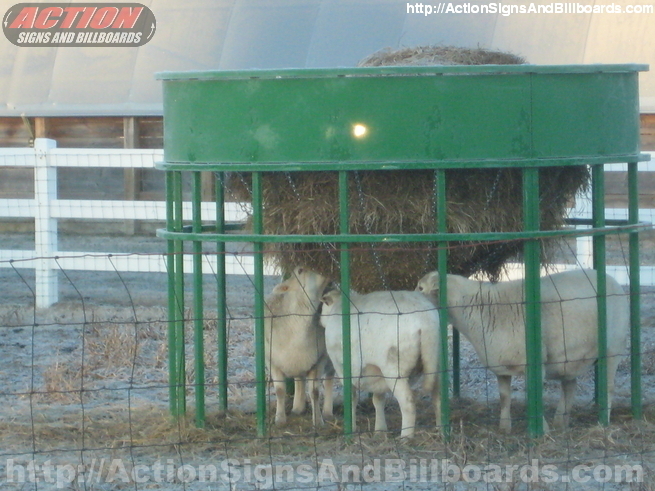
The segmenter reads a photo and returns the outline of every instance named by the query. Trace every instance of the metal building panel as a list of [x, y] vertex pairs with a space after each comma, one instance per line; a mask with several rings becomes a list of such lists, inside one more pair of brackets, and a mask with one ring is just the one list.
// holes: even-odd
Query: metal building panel
[[[0, 40], [0, 116], [55, 116], [96, 115], [101, 116], [162, 115], [162, 89], [153, 74], [163, 71], [270, 68], [349, 67], [378, 49], [433, 44], [500, 49], [524, 56], [529, 62], [539, 64], [620, 63], [655, 63], [655, 45], [648, 24], [652, 15], [646, 14], [468, 14], [447, 13], [426, 15], [407, 10], [418, 3], [393, 0], [194, 0], [183, 2], [172, 0], [144, 0], [144, 4], [152, 10], [157, 20], [157, 33], [148, 44], [135, 48], [18, 48], [5, 39]], [[641, 110], [655, 112], [655, 72], [640, 74]], [[0, 11], [6, 12], [15, 2], [11, 0], [0, 0]], [[484, 2], [460, 1], [448, 5], [484, 6]], [[620, 0], [612, 3], [626, 7], [631, 0]]]

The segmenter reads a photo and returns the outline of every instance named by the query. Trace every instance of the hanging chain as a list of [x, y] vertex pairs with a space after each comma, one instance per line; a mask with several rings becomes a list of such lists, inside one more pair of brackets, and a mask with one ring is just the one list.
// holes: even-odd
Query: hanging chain
[[501, 175], [502, 173], [502, 169], [499, 169], [496, 174], [496, 176], [491, 189], [487, 194], [487, 200], [485, 204], [484, 211], [488, 210], [492, 200], [494, 197], [496, 193], [500, 180]]
[[[381, 262], [379, 252], [372, 243], [368, 243], [373, 255], [375, 266], [382, 281], [384, 290], [390, 290], [386, 274], [384, 272]], [[365, 203], [361, 180], [359, 171], [354, 171], [355, 180], [357, 189], [360, 207], [361, 211], [365, 209]], [[371, 235], [372, 233], [370, 226], [364, 218], [364, 223], [367, 234]]]
[[292, 177], [290, 172], [285, 172], [284, 174], [297, 200], [297, 201], [301, 201], [302, 198], [298, 190]]
[[252, 188], [248, 184], [246, 180], [241, 172], [229, 173], [224, 172], [222, 177], [219, 177], [222, 172], [214, 172], [215, 177], [219, 178], [225, 192], [228, 192], [240, 208], [242, 212], [248, 216], [252, 215], [252, 210], [248, 203], [240, 199], [236, 199], [234, 192], [229, 188], [226, 184], [228, 180], [227, 176], [232, 176], [236, 175], [239, 179], [246, 191], [249, 196], [252, 197]]
[[[437, 173], [436, 171], [432, 173], [433, 177], [433, 186], [431, 198], [432, 209], [434, 216], [432, 222], [434, 226], [434, 231], [437, 232], [437, 225], [438, 221], [437, 210], [437, 198], [438, 184]], [[436, 262], [432, 257], [431, 250], [436, 251], [437, 244], [438, 243], [434, 242], [429, 245], [424, 256], [424, 271], [432, 271], [435, 267]]]

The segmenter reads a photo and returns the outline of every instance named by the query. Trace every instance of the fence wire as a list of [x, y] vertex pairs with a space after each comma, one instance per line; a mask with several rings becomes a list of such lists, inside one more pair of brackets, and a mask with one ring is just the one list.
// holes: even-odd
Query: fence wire
[[[290, 414], [286, 426], [274, 425], [275, 393], [268, 388], [268, 436], [257, 439], [253, 331], [254, 286], [250, 274], [228, 275], [228, 412], [218, 411], [218, 388], [215, 277], [205, 274], [205, 310], [204, 327], [207, 415], [205, 428], [195, 428], [193, 411], [194, 375], [191, 309], [186, 310], [187, 340], [186, 373], [188, 414], [173, 420], [168, 409], [166, 273], [84, 272], [58, 267], [59, 302], [47, 310], [35, 308], [34, 271], [28, 265], [5, 262], [0, 270], [0, 370], [3, 382], [0, 392], [0, 488], [21, 490], [66, 489], [102, 490], [127, 489], [285, 489], [364, 489], [372, 491], [422, 489], [609, 489], [650, 490], [654, 489], [655, 451], [655, 288], [642, 288], [642, 364], [644, 419], [633, 421], [630, 406], [630, 369], [627, 360], [619, 365], [610, 427], [598, 425], [592, 369], [580, 377], [569, 429], [552, 431], [540, 439], [527, 440], [522, 378], [515, 378], [512, 390], [512, 432], [507, 434], [499, 432], [499, 395], [495, 375], [483, 367], [472, 345], [463, 338], [461, 352], [461, 397], [451, 401], [452, 436], [446, 440], [436, 427], [429, 395], [416, 391], [417, 419], [416, 435], [408, 441], [399, 438], [401, 424], [399, 407], [393, 397], [386, 397], [387, 432], [374, 432], [375, 414], [368, 392], [358, 395], [356, 434], [343, 436], [341, 384], [336, 382], [334, 417], [317, 429], [312, 426], [309, 404], [303, 415]], [[560, 391], [558, 382], [548, 381], [544, 385], [545, 417], [551, 422]], [[625, 241], [616, 240], [610, 244], [610, 262], [625, 264]], [[571, 245], [563, 244], [555, 254], [576, 265]], [[269, 294], [279, 279], [267, 276], [265, 288]]]

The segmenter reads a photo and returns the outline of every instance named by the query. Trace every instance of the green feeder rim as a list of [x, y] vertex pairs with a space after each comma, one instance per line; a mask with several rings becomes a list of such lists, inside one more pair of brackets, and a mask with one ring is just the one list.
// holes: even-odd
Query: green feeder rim
[[649, 64], [600, 64], [578, 65], [537, 65], [525, 64], [523, 65], [471, 65], [379, 67], [335, 68], [317, 68], [227, 70], [184, 71], [180, 72], [170, 71], [158, 72], [155, 76], [157, 80], [198, 80], [217, 79], [234, 80], [258, 78], [263, 79], [345, 77], [380, 75], [477, 75], [511, 73], [518, 74], [524, 73], [549, 74], [616, 73], [636, 72], [649, 70]]

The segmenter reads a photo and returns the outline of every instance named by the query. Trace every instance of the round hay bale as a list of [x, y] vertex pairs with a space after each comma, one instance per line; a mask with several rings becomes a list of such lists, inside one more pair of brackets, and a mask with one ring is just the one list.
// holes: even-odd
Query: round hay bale
[[[436, 229], [434, 175], [432, 171], [370, 171], [353, 173], [349, 181], [350, 233], [365, 234], [434, 233]], [[509, 169], [447, 171], [447, 227], [449, 232], [465, 233], [522, 231], [522, 178], [519, 170]], [[308, 173], [270, 174], [264, 178], [264, 226], [267, 234], [339, 234], [338, 178], [336, 173]], [[367, 292], [382, 289], [413, 289], [418, 277], [435, 268], [437, 260], [437, 244], [430, 242], [411, 243], [351, 244], [351, 282], [356, 291]], [[521, 255], [522, 241], [452, 243], [449, 248], [449, 272], [467, 276], [480, 272], [496, 280], [507, 260]], [[541, 229], [556, 229], [562, 227], [568, 203], [589, 178], [586, 167], [541, 169], [540, 173], [541, 185]], [[333, 279], [339, 278], [339, 252], [337, 244], [327, 243], [311, 244], [273, 244], [269, 249], [271, 258], [286, 273], [301, 263]]]
[[449, 46], [421, 46], [417, 47], [410, 47], [394, 50], [386, 48], [366, 57], [357, 64], [361, 67], [390, 66], [422, 66], [445, 65], [479, 65], [492, 64], [496, 65], [521, 64], [526, 63], [525, 59], [514, 54], [480, 48], [465, 48]]
[[[349, 177], [350, 232], [361, 234], [435, 233], [436, 229], [434, 172], [429, 170], [411, 171], [354, 171]], [[506, 232], [522, 230], [522, 178], [520, 169], [467, 169], [447, 171], [447, 227], [449, 232], [469, 233], [480, 232]], [[338, 177], [336, 172], [295, 172], [291, 173], [265, 173], [263, 177], [264, 227], [266, 234], [311, 234], [322, 235], [339, 234]], [[385, 289], [413, 289], [420, 276], [436, 267], [437, 251], [435, 243], [402, 243], [351, 244], [351, 283], [353, 288], [363, 293]], [[526, 62], [518, 56], [489, 50], [446, 47], [419, 47], [396, 50], [383, 50], [363, 59], [359, 66], [462, 64], [518, 64]], [[566, 207], [578, 191], [588, 183], [589, 175], [585, 166], [540, 169], [541, 228], [545, 230], [563, 227]], [[476, 273], [484, 273], [492, 280], [497, 279], [507, 261], [520, 255], [522, 248], [521, 241], [449, 244], [449, 272], [469, 276]], [[339, 279], [339, 247], [334, 243], [282, 244], [268, 245], [268, 257], [286, 274], [298, 265], [307, 266], [333, 279]], [[249, 187], [246, 176], [242, 176], [241, 190]]]

